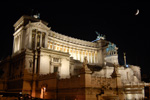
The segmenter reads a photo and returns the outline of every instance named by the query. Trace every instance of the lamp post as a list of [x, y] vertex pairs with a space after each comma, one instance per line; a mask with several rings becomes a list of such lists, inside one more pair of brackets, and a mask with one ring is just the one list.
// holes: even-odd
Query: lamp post
[[126, 68], [126, 53], [124, 51], [123, 55], [124, 53], [124, 65]]

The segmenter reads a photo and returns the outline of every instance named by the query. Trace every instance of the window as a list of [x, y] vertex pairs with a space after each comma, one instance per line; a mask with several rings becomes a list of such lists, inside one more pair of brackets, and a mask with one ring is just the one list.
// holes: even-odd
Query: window
[[62, 51], [62, 48], [60, 48], [60, 51]]
[[29, 67], [32, 68], [32, 64], [33, 64], [31, 59], [30, 61], [29, 59]]
[[32, 32], [32, 49], [34, 49], [36, 47], [45, 47], [46, 43], [45, 45], [45, 41], [46, 33], [44, 32], [38, 31], [37, 29], [33, 29]]
[[65, 46], [63, 51], [66, 52], [66, 48]]
[[59, 62], [59, 58], [53, 58], [53, 62]]
[[38, 32], [37, 35], [37, 47], [40, 47], [40, 32]]
[[35, 47], [35, 35], [36, 34], [32, 33], [32, 49], [36, 48]]
[[42, 33], [42, 47], [45, 47], [45, 37], [46, 33]]
[[50, 49], [52, 49], [52, 42], [50, 42]]
[[36, 48], [35, 47], [35, 41], [36, 33], [36, 29], [32, 30], [32, 49]]
[[67, 51], [69, 54], [69, 47], [67, 47]]
[[56, 46], [55, 44], [53, 49], [56, 50]]
[[58, 72], [58, 66], [54, 66], [54, 73]]
[[52, 49], [52, 44], [50, 44], [50, 49]]

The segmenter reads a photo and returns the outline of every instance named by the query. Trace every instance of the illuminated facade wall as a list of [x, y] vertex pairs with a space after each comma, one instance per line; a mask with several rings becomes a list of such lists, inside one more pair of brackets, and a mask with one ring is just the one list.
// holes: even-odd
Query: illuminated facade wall
[[[32, 52], [35, 51], [39, 52], [39, 59], [30, 59], [26, 61], [28, 66], [29, 61], [30, 62], [40, 62], [36, 65], [40, 66], [40, 68], [34, 70], [39, 70], [38, 73], [43, 74], [52, 73], [57, 70], [61, 73], [63, 73], [64, 69], [69, 76], [70, 71], [73, 75], [75, 68], [77, 69], [78, 68], [75, 66], [82, 66], [81, 65], [74, 65], [78, 63], [71, 64], [70, 56], [74, 60], [80, 61], [81, 64], [83, 62], [85, 56], [86, 56], [89, 64], [93, 64], [101, 66], [106, 66], [108, 62], [109, 63], [114, 64], [119, 64], [118, 62], [118, 58], [117, 49], [116, 45], [112, 43], [105, 40], [98, 40], [94, 42], [91, 42], [83, 40], [78, 39], [60, 34], [51, 30], [51, 28], [47, 26], [49, 24], [47, 23], [42, 21], [31, 17], [29, 16], [22, 16], [14, 25], [15, 29], [14, 38], [13, 51], [13, 55], [17, 54], [17, 53], [27, 49], [31, 50]], [[140, 70], [134, 67], [131, 68], [136, 72], [136, 77], [137, 75], [139, 80], [140, 78]], [[109, 69], [106, 74], [105, 71], [103, 71], [99, 72], [99, 75], [103, 73], [104, 72], [106, 76], [110, 76], [113, 70]], [[36, 50], [41, 50], [42, 51], [38, 51]], [[58, 59], [57, 63], [56, 59]], [[122, 76], [126, 76], [128, 75], [124, 75]], [[65, 55], [67, 56], [62, 56]], [[62, 67], [57, 67], [60, 66]], [[130, 70], [128, 73], [129, 74]]]
[[78, 60], [82, 62], [83, 62], [84, 57], [87, 56], [88, 62], [91, 63], [98, 63], [97, 54], [97, 52], [96, 43], [94, 43], [90, 42], [77, 39], [73, 38], [63, 35], [57, 33], [52, 31], [50, 31], [48, 39], [48, 41], [47, 45], [48, 49], [64, 52], [69, 53], [71, 58], [72, 57], [74, 58], [72, 59]]
[[18, 33], [17, 31], [14, 35], [14, 41], [13, 48], [14, 52], [16, 52], [20, 50], [21, 48], [21, 43], [22, 39], [21, 36], [22, 36], [20, 32]]
[[[90, 42], [77, 39], [60, 34], [55, 32], [51, 30], [47, 26], [40, 22], [32, 22], [34, 23], [30, 23], [25, 26], [23, 26], [17, 30], [15, 31], [14, 36], [13, 53], [15, 53], [22, 49], [28, 48], [33, 50], [39, 47], [47, 48], [53, 50], [69, 53], [71, 58], [72, 56], [74, 60], [75, 59], [80, 61], [83, 62], [83, 59], [86, 55], [88, 59], [89, 64], [90, 63], [98, 63], [98, 57], [97, 52], [98, 47], [96, 45], [98, 44]], [[27, 42], [24, 42], [25, 41]]]
[[[88, 63], [93, 64], [103, 65], [105, 54], [102, 52], [105, 52], [105, 48], [102, 47], [102, 43], [100, 42], [91, 42], [74, 38], [60, 34], [56, 32], [52, 31], [50, 27], [47, 27], [47, 24], [44, 24], [42, 21], [38, 22], [34, 22], [28, 21], [25, 26], [25, 21], [22, 20], [28, 19], [28, 17], [27, 16], [23, 16], [14, 24], [15, 30], [14, 36], [13, 53], [14, 54], [24, 49], [30, 49], [35, 50], [38, 48], [44, 48], [48, 49], [62, 52], [71, 54], [70, 55], [70, 57], [73, 57], [73, 59], [78, 60], [81, 62], [83, 62], [84, 57], [86, 56], [88, 61]], [[105, 44], [108, 44], [107, 43], [107, 41], [104, 40]], [[105, 45], [106, 48], [107, 45]]]
[[[119, 93], [122, 95], [128, 100], [131, 99], [140, 99], [144, 97], [144, 90], [143, 88], [145, 83], [142, 83], [141, 80], [140, 68], [137, 66], [130, 66], [128, 69], [123, 66], [119, 66], [118, 71], [120, 74], [115, 76], [121, 80], [118, 82], [111, 76], [114, 71], [114, 64], [119, 65], [118, 60], [117, 48], [116, 45], [103, 39], [96, 39], [96, 41], [92, 42], [87, 41], [78, 39], [60, 34], [51, 30], [47, 23], [35, 18], [28, 16], [23, 16], [14, 24], [15, 30], [14, 35], [13, 52], [11, 58], [7, 61], [0, 63], [0, 67], [4, 67], [5, 70], [7, 66], [7, 72], [3, 75], [4, 79], [9, 79], [8, 82], [4, 82], [4, 81], [0, 79], [0, 90], [21, 91], [19, 92], [25, 93], [32, 94], [33, 97], [46, 98], [56, 99], [57, 95], [62, 98], [73, 97], [74, 99], [81, 98], [77, 100], [99, 100], [97, 96], [103, 97], [108, 96], [111, 90], [111, 96], [115, 94], [117, 89], [116, 88], [118, 83], [122, 84], [123, 92]], [[87, 66], [98, 67], [102, 69], [96, 69], [90, 73], [88, 71], [86, 74], [81, 72], [83, 67], [84, 58], [86, 55], [88, 62]], [[105, 94], [99, 95], [104, 87]], [[91, 99], [84, 99], [85, 95]], [[58, 94], [55, 91], [59, 90]]]

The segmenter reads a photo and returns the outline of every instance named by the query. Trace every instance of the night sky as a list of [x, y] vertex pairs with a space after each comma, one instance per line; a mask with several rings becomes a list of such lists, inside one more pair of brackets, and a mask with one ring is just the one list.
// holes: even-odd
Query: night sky
[[[13, 24], [23, 15], [29, 15], [34, 14], [38, 11], [41, 15], [39, 18], [49, 23], [48, 27], [49, 26], [52, 30], [62, 34], [81, 39], [89, 41], [95, 40], [97, 36], [95, 30], [101, 34], [106, 35], [106, 40], [110, 41], [116, 44], [118, 48], [119, 62], [123, 66], [123, 52], [126, 52], [127, 58], [127, 64], [136, 65], [140, 66], [142, 73], [148, 74], [150, 68], [149, 64], [150, 50], [150, 15], [149, 11], [150, 7], [150, 3], [146, 2], [142, 2], [114, 3], [86, 2], [82, 3], [76, 2], [52, 2], [38, 3], [30, 4], [30, 2], [24, 3], [13, 3], [13, 4], [5, 2], [6, 3], [1, 3], [0, 10], [1, 16], [1, 30], [0, 43], [1, 47], [0, 51], [0, 59], [3, 59], [12, 53], [13, 39], [13, 35], [14, 31]], [[138, 8], [140, 12], [138, 16], [135, 15]]]

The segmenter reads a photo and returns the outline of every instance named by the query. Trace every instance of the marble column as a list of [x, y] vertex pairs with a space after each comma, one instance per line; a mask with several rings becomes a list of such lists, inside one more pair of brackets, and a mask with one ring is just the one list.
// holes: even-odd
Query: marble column
[[95, 63], [98, 63], [97, 58], [97, 52], [95, 50], [94, 54], [95, 58]]
[[78, 60], [78, 50], [75, 50], [76, 60]]
[[84, 61], [85, 53], [84, 49], [82, 52], [82, 63]]
[[54, 40], [52, 43], [52, 48], [54, 51]]
[[95, 51], [93, 51], [93, 63], [95, 63]]
[[64, 52], [64, 45], [62, 45], [62, 52]]
[[87, 53], [88, 64], [90, 62], [89, 59], [90, 61], [89, 56], [89, 50]]
[[37, 72], [37, 60], [38, 56], [37, 58], [37, 52], [35, 52], [35, 56], [34, 69], [34, 74], [38, 73]]
[[22, 42], [22, 36], [23, 34], [21, 32], [20, 37], [20, 50], [23, 48], [22, 45], [23, 47]]
[[82, 61], [81, 56], [81, 49], [79, 52], [79, 57], [81, 62], [82, 62], [81, 59]]
[[16, 37], [14, 37], [13, 46], [13, 53], [17, 52], [16, 51]]
[[37, 34], [35, 34], [35, 47], [34, 48], [38, 47], [37, 46]]
[[40, 31], [40, 47], [42, 47], [42, 33]]

